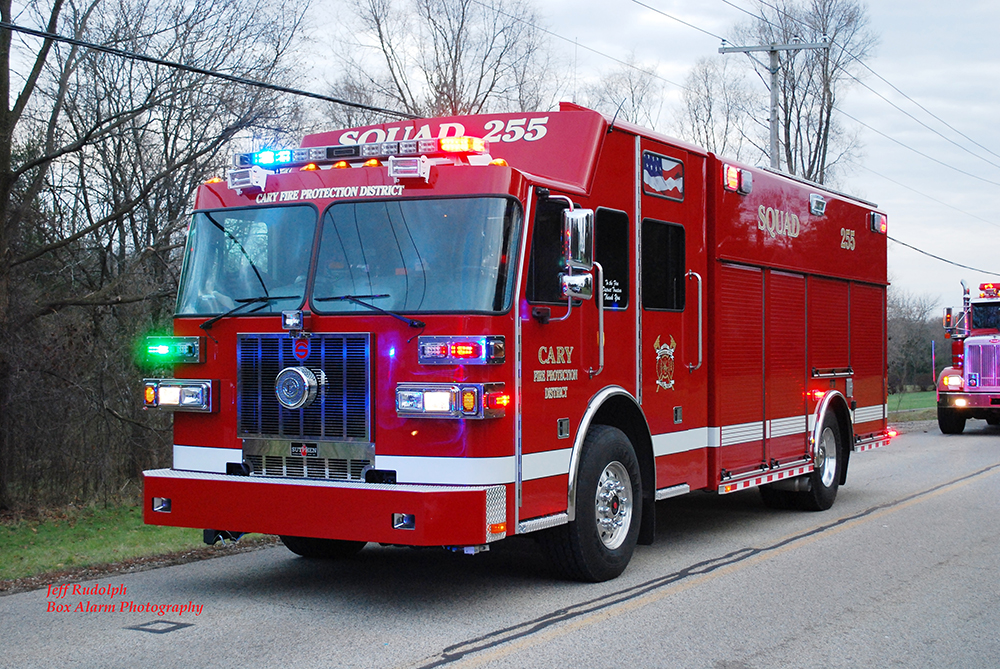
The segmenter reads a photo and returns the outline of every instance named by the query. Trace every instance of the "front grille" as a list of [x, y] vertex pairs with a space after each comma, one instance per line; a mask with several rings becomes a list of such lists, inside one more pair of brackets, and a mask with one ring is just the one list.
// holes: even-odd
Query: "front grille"
[[244, 457], [253, 469], [253, 475], [259, 476], [347, 480], [364, 480], [365, 470], [373, 463], [367, 459], [317, 458], [294, 456], [248, 455]]
[[965, 359], [965, 368], [966, 378], [971, 374], [979, 374], [979, 387], [984, 389], [1000, 387], [1000, 357], [997, 352], [1000, 346], [993, 344], [968, 344]]
[[[238, 428], [240, 437], [299, 438], [342, 441], [370, 441], [370, 338], [368, 334], [315, 334], [311, 336], [309, 356], [302, 362], [293, 355], [293, 339], [284, 333], [239, 334], [237, 355], [238, 373]], [[305, 366], [320, 380], [317, 396], [308, 407], [290, 411], [278, 402], [274, 386], [277, 376], [285, 367]]]

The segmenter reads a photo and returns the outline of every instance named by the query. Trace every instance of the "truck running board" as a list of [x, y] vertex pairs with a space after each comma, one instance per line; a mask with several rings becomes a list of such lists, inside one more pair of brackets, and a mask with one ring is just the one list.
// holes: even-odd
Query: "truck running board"
[[812, 462], [808, 460], [800, 460], [763, 472], [753, 472], [729, 478], [721, 482], [718, 489], [718, 494], [726, 494], [749, 488], [811, 473], [814, 468]]

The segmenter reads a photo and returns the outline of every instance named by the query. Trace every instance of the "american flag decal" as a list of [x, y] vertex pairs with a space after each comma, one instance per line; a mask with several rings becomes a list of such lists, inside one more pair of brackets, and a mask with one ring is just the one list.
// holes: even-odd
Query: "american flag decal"
[[683, 163], [677, 160], [649, 152], [643, 152], [643, 176], [644, 192], [679, 201], [683, 201], [684, 191], [684, 168]]

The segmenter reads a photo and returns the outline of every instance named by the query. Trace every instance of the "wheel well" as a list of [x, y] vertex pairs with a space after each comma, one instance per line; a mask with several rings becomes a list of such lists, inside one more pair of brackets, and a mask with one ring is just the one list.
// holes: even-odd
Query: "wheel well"
[[591, 425], [607, 425], [621, 430], [631, 442], [639, 463], [643, 496], [643, 510], [640, 530], [639, 543], [646, 545], [653, 543], [655, 531], [655, 464], [652, 443], [649, 428], [641, 411], [630, 396], [622, 395], [614, 395], [606, 400], [597, 411], [591, 421]]

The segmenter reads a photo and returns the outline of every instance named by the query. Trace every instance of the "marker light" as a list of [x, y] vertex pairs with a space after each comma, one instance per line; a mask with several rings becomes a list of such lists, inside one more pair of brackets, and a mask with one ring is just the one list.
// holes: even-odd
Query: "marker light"
[[826, 392], [822, 390], [811, 390], [807, 392], [807, 396], [811, 399], [815, 401], [819, 401], [825, 396]]
[[723, 183], [725, 190], [742, 194], [748, 194], [752, 192], [752, 172], [732, 165], [724, 165], [723, 170]]
[[877, 212], [872, 212], [870, 215], [870, 223], [872, 231], [880, 234], [886, 234], [887, 230], [887, 219], [885, 215]]

